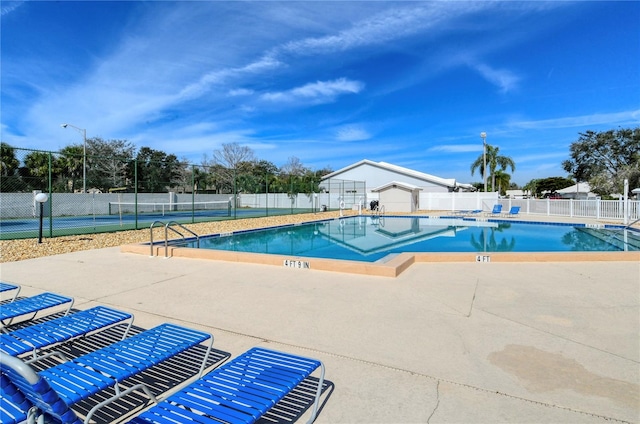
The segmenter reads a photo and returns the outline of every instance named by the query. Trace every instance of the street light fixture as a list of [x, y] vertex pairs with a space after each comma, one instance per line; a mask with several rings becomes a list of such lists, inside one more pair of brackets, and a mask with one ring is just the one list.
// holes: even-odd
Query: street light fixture
[[71, 127], [82, 133], [83, 137], [83, 189], [82, 193], [86, 193], [86, 129], [83, 129], [73, 125], [71, 124], [65, 123], [60, 125], [63, 128]]
[[487, 190], [486, 167], [486, 132], [482, 132], [481, 131], [480, 136], [483, 140], [483, 175], [484, 191], [486, 194]]

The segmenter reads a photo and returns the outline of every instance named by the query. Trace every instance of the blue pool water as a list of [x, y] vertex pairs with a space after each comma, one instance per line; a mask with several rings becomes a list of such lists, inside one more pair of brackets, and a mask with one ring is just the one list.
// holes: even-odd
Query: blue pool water
[[247, 231], [200, 238], [200, 248], [235, 251], [374, 262], [394, 253], [411, 252], [475, 252], [479, 253], [502, 252], [632, 251], [640, 251], [640, 233], [634, 231], [609, 228], [600, 229], [562, 224], [530, 223], [498, 220], [480, 221], [466, 219], [415, 217], [381, 217], [360, 216], [305, 224]]

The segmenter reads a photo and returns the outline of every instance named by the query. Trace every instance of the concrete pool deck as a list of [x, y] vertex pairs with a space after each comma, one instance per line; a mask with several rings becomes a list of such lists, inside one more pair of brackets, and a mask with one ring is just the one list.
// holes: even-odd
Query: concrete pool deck
[[[1, 264], [1, 280], [22, 285], [21, 297], [49, 291], [76, 297], [74, 308], [85, 309], [99, 303], [135, 313], [135, 324], [146, 328], [167, 321], [210, 331], [215, 337], [214, 347], [235, 356], [256, 345], [318, 358], [326, 364], [326, 379], [333, 383], [316, 423], [574, 423], [640, 422], [640, 265], [639, 261], [514, 263], [417, 263], [395, 278], [175, 257], [168, 259], [123, 253], [117, 247], [50, 256]], [[297, 422], [306, 422], [308, 411]]]

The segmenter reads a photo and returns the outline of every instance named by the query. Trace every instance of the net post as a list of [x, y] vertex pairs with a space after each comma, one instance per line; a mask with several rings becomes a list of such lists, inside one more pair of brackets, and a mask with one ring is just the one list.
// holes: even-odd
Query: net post
[[191, 181], [191, 188], [192, 194], [191, 198], [192, 202], [192, 210], [191, 219], [192, 223], [195, 223], [195, 165], [192, 164]]

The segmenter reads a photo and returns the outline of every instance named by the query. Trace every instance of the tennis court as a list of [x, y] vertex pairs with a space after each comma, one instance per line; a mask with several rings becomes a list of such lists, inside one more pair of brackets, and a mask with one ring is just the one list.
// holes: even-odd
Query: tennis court
[[[210, 204], [205, 207], [188, 209], [185, 203], [183, 207], [173, 204], [171, 208], [167, 203], [158, 203], [138, 204], [137, 213], [131, 204], [118, 204], [114, 202], [109, 205], [109, 214], [96, 214], [80, 216], [43, 216], [43, 237], [51, 237], [67, 235], [96, 233], [147, 228], [155, 221], [160, 221], [165, 224], [174, 221], [182, 224], [200, 222], [291, 214], [292, 210], [288, 208], [233, 208], [229, 206], [214, 205]], [[27, 217], [29, 218], [0, 219], [0, 239], [5, 240], [38, 237], [40, 217]], [[308, 210], [295, 210], [294, 213], [310, 212]], [[187, 204], [191, 207], [192, 203]]]

